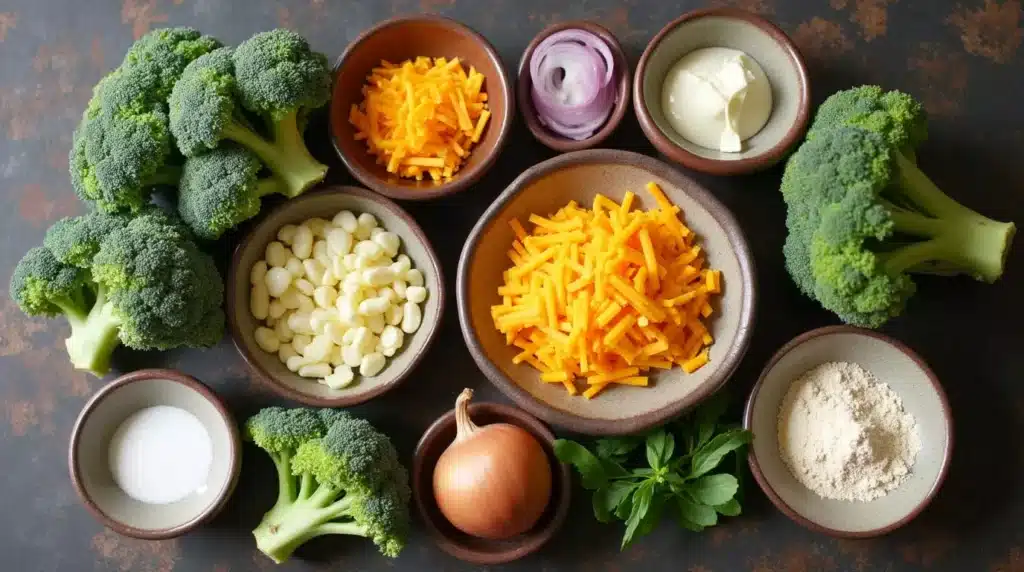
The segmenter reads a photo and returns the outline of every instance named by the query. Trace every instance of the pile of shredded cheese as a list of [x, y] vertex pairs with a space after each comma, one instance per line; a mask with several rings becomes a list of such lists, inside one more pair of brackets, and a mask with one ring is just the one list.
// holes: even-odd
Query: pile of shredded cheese
[[497, 291], [503, 303], [490, 307], [493, 321], [508, 343], [521, 349], [513, 363], [527, 363], [540, 371], [543, 382], [561, 383], [572, 396], [578, 394], [576, 380], [584, 377], [587, 387], [582, 393], [588, 400], [612, 384], [647, 386], [649, 368], [669, 369], [677, 364], [690, 374], [708, 362], [708, 348], [714, 340], [702, 321], [713, 313], [709, 298], [721, 292], [721, 271], [703, 268], [705, 259], [694, 233], [682, 223], [679, 207], [672, 204], [655, 183], [646, 185], [658, 205], [656, 209], [631, 211], [636, 195], [627, 191], [621, 205], [598, 193], [590, 210], [572, 201], [549, 218], [531, 214], [532, 232], [528, 232], [516, 218], [508, 221], [517, 238], [508, 254], [514, 265], [504, 273], [504, 283]]
[[388, 172], [422, 181], [426, 175], [438, 182], [450, 179], [459, 169], [468, 156], [473, 145], [479, 142], [490, 115], [486, 94], [483, 90], [484, 76], [471, 66], [467, 74], [458, 58], [454, 59], [420, 57], [396, 65], [385, 61], [371, 72], [362, 91], [365, 100], [358, 106], [352, 105], [349, 120], [357, 129], [356, 140], [365, 140], [369, 151]]

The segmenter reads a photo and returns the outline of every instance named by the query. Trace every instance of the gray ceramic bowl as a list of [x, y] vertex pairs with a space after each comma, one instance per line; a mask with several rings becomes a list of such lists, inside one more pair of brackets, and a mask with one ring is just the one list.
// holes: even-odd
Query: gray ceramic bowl
[[[581, 433], [600, 435], [625, 434], [641, 431], [666, 421], [711, 395], [727, 381], [748, 347], [752, 331], [756, 291], [754, 263], [741, 229], [727, 208], [694, 181], [666, 163], [636, 153], [608, 150], [586, 150], [567, 153], [533, 166], [513, 181], [488, 209], [472, 231], [460, 259], [456, 289], [460, 322], [466, 343], [479, 367], [500, 390], [525, 410], [547, 422]], [[579, 396], [569, 396], [561, 385], [541, 382], [538, 372], [527, 365], [511, 363], [519, 348], [508, 346], [491, 319], [490, 307], [501, 302], [496, 290], [503, 283], [503, 273], [511, 264], [506, 254], [515, 238], [507, 222], [513, 216], [524, 222], [531, 213], [550, 214], [573, 200], [590, 205], [596, 192], [620, 202], [627, 190], [636, 192], [636, 208], [652, 208], [654, 201], [643, 188], [652, 181], [660, 185], [667, 197], [685, 213], [686, 223], [699, 237], [710, 266], [722, 270], [723, 293], [716, 301], [718, 308], [708, 326], [715, 340], [710, 352], [710, 363], [691, 375], [679, 369], [651, 371], [653, 387], [617, 387], [590, 400]]]
[[[729, 8], [694, 10], [667, 24], [649, 43], [640, 60], [634, 77], [633, 96], [636, 114], [646, 136], [661, 153], [678, 163], [695, 170], [716, 175], [732, 175], [752, 172], [770, 167], [780, 161], [803, 136], [810, 113], [810, 96], [809, 79], [804, 62], [796, 47], [781, 29], [763, 18], [745, 10]], [[744, 150], [739, 153], [724, 153], [697, 145], [686, 140], [667, 123], [661, 104], [664, 79], [671, 67], [686, 54], [704, 47], [724, 47], [741, 50], [758, 62], [767, 76], [772, 88], [773, 108], [767, 124], [755, 135], [744, 142]]]
[[[272, 389], [287, 398], [315, 407], [347, 407], [364, 402], [392, 388], [409, 375], [429, 348], [439, 330], [444, 304], [444, 281], [440, 265], [427, 238], [411, 216], [387, 198], [357, 187], [331, 186], [289, 200], [267, 214], [249, 232], [235, 250], [228, 275], [227, 300], [228, 324], [236, 347], [252, 371]], [[424, 275], [428, 296], [422, 307], [422, 324], [414, 334], [405, 336], [404, 346], [388, 362], [380, 374], [366, 379], [358, 375], [354, 383], [343, 389], [332, 389], [314, 380], [303, 378], [288, 370], [276, 355], [265, 352], [256, 344], [253, 335], [258, 323], [249, 310], [250, 286], [249, 275], [253, 264], [264, 257], [266, 247], [283, 225], [299, 223], [312, 217], [332, 218], [337, 212], [348, 209], [357, 214], [366, 212], [375, 216], [382, 227], [400, 236], [402, 243], [401, 250]]]
[[[770, 500], [784, 513], [796, 522], [817, 532], [839, 537], [863, 538], [885, 534], [906, 524], [923, 511], [941, 487], [947, 473], [952, 454], [953, 435], [951, 411], [943, 389], [935, 375], [918, 355], [901, 343], [876, 332], [847, 326], [833, 326], [813, 330], [795, 338], [776, 353], [765, 368], [751, 393], [746, 406], [744, 424], [756, 436], [748, 456], [753, 475]], [[782, 401], [792, 381], [815, 366], [832, 361], [845, 361], [859, 364], [889, 386], [902, 399], [905, 410], [916, 418], [922, 446], [909, 478], [889, 494], [869, 502], [850, 502], [823, 499], [802, 485], [794, 478], [779, 454], [777, 431], [778, 415]]]
[[[122, 535], [145, 539], [166, 539], [182, 535], [213, 518], [223, 507], [234, 490], [241, 464], [241, 443], [236, 423], [222, 403], [211, 390], [191, 377], [172, 370], [149, 369], [127, 374], [106, 385], [88, 401], [73, 427], [69, 452], [69, 466], [73, 484], [83, 503], [102, 524]], [[197, 418], [205, 427], [213, 443], [213, 461], [205, 491], [174, 503], [161, 505], [145, 504], [131, 498], [116, 485], [109, 468], [108, 447], [115, 431], [127, 418], [141, 409], [159, 405], [172, 406], [186, 410]]]

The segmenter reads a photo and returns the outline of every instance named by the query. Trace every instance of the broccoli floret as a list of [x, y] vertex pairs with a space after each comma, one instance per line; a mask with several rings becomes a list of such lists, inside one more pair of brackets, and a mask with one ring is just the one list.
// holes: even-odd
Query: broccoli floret
[[816, 134], [836, 127], [847, 126], [859, 127], [880, 134], [909, 159], [914, 161], [916, 148], [927, 139], [927, 114], [922, 105], [909, 94], [895, 90], [885, 91], [878, 86], [866, 85], [836, 92], [824, 101], [818, 109], [807, 138], [812, 140]]
[[260, 178], [259, 174], [263, 166], [257, 157], [246, 149], [230, 144], [225, 144], [209, 152], [187, 159], [184, 165], [178, 193], [178, 211], [182, 219], [201, 239], [214, 240], [240, 223], [257, 215], [261, 207], [261, 197], [275, 193], [284, 193], [284, 184], [275, 176]]
[[154, 96], [162, 100], [168, 97], [174, 84], [189, 63], [202, 55], [221, 47], [221, 43], [215, 38], [201, 34], [198, 30], [187, 27], [157, 29], [149, 32], [136, 41], [126, 54], [122, 66], [126, 68], [139, 67], [156, 72]]
[[[241, 80], [236, 73], [239, 64], [238, 51], [246, 47], [246, 42], [235, 51], [223, 48], [202, 56], [188, 66], [172, 91], [170, 99], [170, 125], [179, 149], [187, 157], [195, 157], [220, 146], [223, 140], [230, 140], [251, 151], [284, 185], [277, 191], [289, 197], [297, 196], [324, 179], [327, 168], [310, 154], [296, 125], [296, 114], [304, 103], [325, 102], [310, 95], [296, 102], [297, 106], [279, 117], [266, 109], [248, 109], [265, 118], [272, 136], [269, 140], [250, 127], [242, 115]], [[330, 78], [324, 67], [325, 78]]]
[[73, 366], [101, 377], [109, 371], [111, 354], [120, 343], [135, 349], [165, 349], [181, 346], [205, 347], [217, 343], [222, 335], [224, 316], [220, 308], [223, 296], [222, 282], [212, 260], [196, 248], [184, 226], [153, 206], [134, 216], [97, 212], [61, 220], [48, 231], [43, 247], [31, 249], [16, 269], [11, 283], [10, 294], [26, 314], [52, 317], [64, 314], [71, 327], [71, 334], [65, 342]]
[[325, 104], [330, 98], [330, 71], [325, 54], [313, 51], [303, 37], [287, 29], [278, 29], [256, 34], [238, 46], [233, 56], [241, 101], [247, 109], [279, 123], [284, 119], [294, 124], [294, 116], [303, 109], [315, 109]]
[[248, 420], [246, 426], [248, 437], [269, 454], [277, 467], [279, 482], [278, 500], [253, 532], [258, 548], [276, 562], [283, 562], [301, 545], [313, 538], [330, 534], [356, 535], [371, 539], [385, 555], [394, 557], [403, 549], [409, 526], [408, 506], [410, 495], [407, 473], [389, 439], [364, 420], [331, 410], [288, 409], [266, 408]]
[[788, 234], [784, 250], [787, 268], [799, 288], [850, 324], [876, 328], [900, 313], [915, 287], [909, 273], [932, 273], [936, 266], [991, 283], [1000, 277], [1015, 230], [1015, 224], [995, 221], [966, 208], [944, 193], [884, 135], [857, 127], [839, 126], [820, 130], [800, 147], [787, 164], [781, 189], [788, 208], [787, 218]]

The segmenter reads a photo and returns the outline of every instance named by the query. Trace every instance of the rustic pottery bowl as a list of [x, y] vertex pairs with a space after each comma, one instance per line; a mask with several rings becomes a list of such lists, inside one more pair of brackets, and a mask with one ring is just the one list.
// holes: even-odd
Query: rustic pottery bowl
[[[754, 263], [741, 228], [726, 207], [690, 178], [656, 159], [626, 151], [588, 150], [568, 153], [538, 164], [522, 173], [494, 202], [473, 229], [460, 258], [456, 290], [460, 322], [466, 343], [479, 367], [498, 388], [523, 409], [548, 422], [580, 433], [604, 435], [635, 433], [660, 424], [710, 396], [726, 382], [746, 351], [752, 331], [756, 291]], [[651, 181], [659, 184], [669, 199], [683, 210], [686, 222], [697, 234], [711, 266], [722, 270], [723, 291], [709, 328], [716, 341], [710, 351], [710, 363], [691, 375], [679, 369], [651, 371], [653, 387], [617, 387], [590, 400], [579, 396], [569, 396], [561, 385], [541, 382], [538, 372], [527, 365], [511, 363], [518, 349], [507, 345], [493, 323], [489, 308], [501, 301], [496, 291], [503, 281], [503, 272], [511, 265], [506, 254], [515, 238], [507, 222], [514, 217], [524, 222], [531, 213], [551, 214], [572, 200], [589, 205], [597, 192], [619, 202], [628, 190], [636, 192], [637, 208], [651, 208], [655, 203], [643, 188]]]
[[[69, 452], [69, 467], [73, 484], [81, 500], [97, 520], [118, 534], [144, 539], [166, 539], [183, 535], [213, 518], [223, 507], [233, 492], [241, 465], [241, 443], [236, 423], [218, 397], [207, 387], [189, 376], [173, 370], [150, 369], [136, 371], [120, 377], [103, 387], [87, 402], [72, 430]], [[144, 408], [159, 405], [178, 407], [191, 413], [204, 425], [213, 443], [213, 460], [205, 491], [174, 503], [159, 505], [142, 503], [130, 497], [119, 488], [113, 479], [108, 462], [108, 446], [115, 431], [129, 416]]]
[[[765, 169], [779, 162], [803, 136], [811, 110], [809, 79], [803, 59], [794, 44], [781, 29], [763, 18], [748, 11], [730, 8], [696, 10], [683, 15], [666, 25], [648, 44], [640, 60], [634, 77], [633, 96], [636, 115], [646, 136], [659, 151], [673, 161], [689, 168], [714, 175], [736, 175]], [[725, 47], [743, 51], [760, 65], [771, 83], [773, 107], [769, 120], [760, 132], [744, 142], [744, 150], [739, 153], [725, 153], [691, 143], [676, 132], [667, 122], [661, 104], [664, 79], [671, 67], [686, 54], [704, 47]]]
[[[227, 300], [228, 324], [236, 347], [252, 371], [270, 388], [284, 397], [315, 407], [346, 407], [362, 403], [391, 389], [410, 374], [429, 348], [439, 330], [444, 304], [444, 282], [440, 265], [427, 238], [412, 218], [395, 203], [379, 195], [356, 187], [330, 186], [287, 201], [271, 211], [254, 226], [235, 250], [228, 275]], [[402, 347], [377, 376], [367, 378], [357, 375], [355, 383], [342, 389], [333, 389], [289, 371], [276, 355], [264, 352], [255, 341], [252, 333], [259, 326], [249, 311], [250, 285], [249, 275], [253, 264], [263, 258], [267, 244], [276, 239], [277, 230], [284, 225], [299, 223], [312, 217], [322, 217], [329, 220], [338, 212], [346, 209], [358, 214], [366, 212], [375, 216], [381, 226], [401, 237], [402, 244], [400, 252], [409, 256], [414, 267], [423, 271], [428, 296], [423, 305], [422, 325], [414, 334], [406, 336]]]
[[412, 473], [412, 485], [417, 510], [431, 535], [442, 550], [461, 560], [479, 565], [496, 565], [516, 560], [536, 551], [555, 535], [564, 523], [569, 510], [572, 482], [569, 467], [556, 460], [553, 448], [554, 435], [543, 423], [520, 409], [498, 403], [470, 403], [468, 413], [473, 422], [481, 426], [496, 423], [512, 424], [527, 430], [538, 440], [546, 452], [552, 467], [552, 495], [547, 509], [532, 529], [516, 537], [505, 540], [489, 540], [471, 536], [455, 528], [443, 515], [437, 505], [433, 493], [433, 475], [436, 464], [441, 455], [455, 439], [456, 427], [454, 411], [449, 411], [434, 422], [421, 437], [414, 454]]
[[[617, 38], [607, 29], [595, 23], [587, 21], [571, 21], [551, 25], [542, 30], [528, 45], [519, 64], [517, 86], [517, 96], [521, 113], [530, 131], [537, 140], [554, 151], [565, 152], [590, 148], [601, 145], [617, 128], [625, 115], [629, 105], [631, 77], [627, 58]], [[538, 45], [555, 32], [578, 29], [590, 32], [603, 40], [609, 47], [613, 56], [616, 73], [615, 78], [616, 100], [610, 116], [602, 127], [588, 138], [578, 141], [561, 136], [549, 130], [539, 119], [533, 103], [530, 62]]]
[[[360, 34], [345, 50], [335, 63], [330, 114], [331, 137], [335, 149], [347, 168], [360, 182], [376, 192], [397, 200], [428, 200], [464, 190], [478, 180], [496, 161], [504, 145], [514, 117], [514, 99], [510, 81], [495, 49], [484, 37], [459, 22], [439, 16], [418, 15], [392, 18]], [[355, 139], [356, 130], [349, 121], [350, 108], [361, 103], [363, 97], [361, 91], [370, 72], [384, 60], [398, 63], [419, 56], [459, 58], [465, 67], [472, 66], [485, 75], [484, 89], [488, 95], [488, 104], [491, 116], [480, 140], [458, 172], [449, 181], [439, 184], [400, 178], [386, 171], [367, 150], [365, 142]]]
[[[755, 434], [748, 462], [756, 481], [776, 507], [797, 523], [817, 532], [838, 537], [861, 538], [883, 535], [905, 525], [922, 512], [939, 490], [948, 471], [953, 445], [952, 414], [944, 391], [935, 375], [918, 355], [901, 343], [877, 332], [846, 326], [830, 326], [809, 331], [789, 342], [771, 358], [754, 387], [746, 404], [744, 426]], [[778, 416], [782, 401], [792, 381], [815, 366], [831, 361], [845, 361], [861, 365], [900, 396], [905, 410], [916, 418], [922, 446], [910, 475], [902, 485], [880, 498], [867, 502], [852, 502], [823, 499], [796, 480], [780, 456], [777, 433]]]

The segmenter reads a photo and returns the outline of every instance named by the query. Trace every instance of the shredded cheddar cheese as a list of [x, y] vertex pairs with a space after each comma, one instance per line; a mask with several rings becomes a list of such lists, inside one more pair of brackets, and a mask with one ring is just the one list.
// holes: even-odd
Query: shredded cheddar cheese
[[540, 381], [561, 384], [572, 396], [580, 393], [577, 382], [587, 385], [581, 394], [590, 400], [611, 385], [649, 386], [649, 369], [668, 369], [678, 366], [690, 374], [707, 364], [713, 338], [703, 321], [714, 313], [711, 300], [722, 291], [721, 271], [704, 268], [705, 256], [692, 231], [683, 224], [680, 209], [672, 204], [657, 185], [651, 182], [646, 187], [658, 206], [649, 210], [633, 210], [637, 196], [628, 191], [620, 204], [598, 193], [590, 208], [572, 202], [549, 217], [530, 215], [531, 232], [517, 219], [508, 220], [515, 237], [508, 255], [512, 264], [497, 292], [503, 303], [491, 307], [492, 320], [509, 345], [519, 349], [512, 363], [527, 364], [540, 371]]
[[364, 98], [361, 104], [352, 106], [348, 120], [357, 129], [356, 140], [365, 140], [368, 150], [388, 172], [407, 178], [422, 180], [427, 177], [436, 182], [448, 180], [459, 170], [474, 145], [479, 142], [490, 116], [486, 94], [483, 88], [485, 77], [470, 65], [468, 74], [458, 59], [419, 57], [399, 64], [382, 61], [380, 66], [372, 70], [362, 91]]

